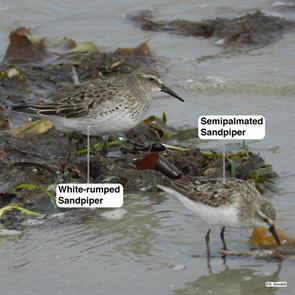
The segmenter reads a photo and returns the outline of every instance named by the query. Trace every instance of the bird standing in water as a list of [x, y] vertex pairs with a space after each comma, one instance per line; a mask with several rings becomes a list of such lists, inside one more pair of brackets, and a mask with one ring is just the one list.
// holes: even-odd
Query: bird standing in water
[[271, 203], [259, 193], [259, 191], [251, 184], [246, 181], [234, 178], [223, 180], [222, 178], [212, 179], [201, 178], [193, 179], [190, 177], [185, 177], [175, 180], [168, 180], [169, 186], [158, 185], [159, 188], [178, 199], [184, 206], [195, 213], [210, 226], [205, 237], [208, 250], [211, 230], [212, 225], [221, 227], [220, 235], [224, 250], [228, 249], [225, 241], [224, 234], [226, 227], [235, 228], [252, 228], [256, 226], [267, 226], [279, 246], [281, 244], [275, 228], [276, 213]]

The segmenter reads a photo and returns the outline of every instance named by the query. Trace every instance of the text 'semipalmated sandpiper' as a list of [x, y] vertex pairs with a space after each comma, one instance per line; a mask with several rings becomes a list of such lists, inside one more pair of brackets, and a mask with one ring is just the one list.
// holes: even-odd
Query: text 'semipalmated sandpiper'
[[87, 125], [90, 130], [90, 135], [105, 135], [127, 131], [133, 128], [142, 120], [144, 115], [148, 110], [150, 106], [152, 96], [152, 92], [161, 91], [175, 97], [181, 101], [184, 101], [176, 93], [164, 85], [157, 72], [151, 69], [146, 68], [144, 69], [139, 69], [124, 77], [116, 77], [104, 80], [98, 79], [84, 85], [81, 85], [79, 89], [70, 94], [61, 93], [56, 97], [54, 102], [48, 103], [28, 103], [12, 106], [11, 109], [15, 111], [25, 112], [47, 117], [51, 120], [58, 130], [65, 132], [75, 132], [87, 134]]
[[[220, 236], [223, 244], [223, 249], [226, 250], [227, 248], [224, 237], [224, 232], [226, 227], [237, 228], [251, 228], [257, 226], [268, 226], [269, 230], [279, 245], [280, 241], [275, 229], [275, 221], [276, 215], [275, 210], [270, 202], [260, 194], [258, 190], [251, 184], [246, 181], [238, 179], [226, 179], [225, 183], [222, 179], [204, 179], [206, 178], [193, 179], [190, 177], [184, 177], [177, 180], [169, 180], [169, 187], [160, 185], [158, 187], [179, 200], [187, 208], [195, 213], [211, 226], [221, 226]], [[205, 238], [209, 250], [209, 241], [211, 229], [210, 227]]]

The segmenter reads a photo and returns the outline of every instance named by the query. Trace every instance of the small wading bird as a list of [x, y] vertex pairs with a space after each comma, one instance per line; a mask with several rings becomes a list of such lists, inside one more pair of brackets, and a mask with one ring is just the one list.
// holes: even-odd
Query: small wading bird
[[152, 69], [146, 68], [141, 68], [124, 77], [117, 77], [104, 80], [98, 79], [81, 86], [72, 93], [59, 93], [54, 102], [48, 103], [27, 103], [11, 106], [11, 110], [29, 113], [49, 118], [53, 123], [57, 129], [63, 132], [75, 132], [83, 134], [87, 134], [87, 126], [89, 126], [90, 135], [100, 136], [128, 131], [142, 121], [144, 115], [149, 109], [153, 92], [160, 91], [164, 92], [182, 101], [184, 100], [173, 91], [163, 84], [159, 77], [158, 73]]
[[[184, 206], [195, 213], [207, 223], [211, 226], [220, 226], [221, 230], [220, 235], [224, 250], [228, 249], [224, 237], [225, 227], [236, 228], [251, 228], [257, 226], [267, 226], [279, 246], [281, 244], [275, 228], [275, 221], [276, 215], [275, 210], [270, 202], [260, 194], [258, 190], [251, 184], [246, 181], [235, 179], [226, 179], [225, 184], [222, 179], [193, 179], [190, 177], [185, 177], [175, 180], [169, 180], [169, 186], [158, 185], [159, 188], [178, 199]], [[211, 229], [210, 227], [205, 237], [207, 248], [209, 254], [209, 242]]]

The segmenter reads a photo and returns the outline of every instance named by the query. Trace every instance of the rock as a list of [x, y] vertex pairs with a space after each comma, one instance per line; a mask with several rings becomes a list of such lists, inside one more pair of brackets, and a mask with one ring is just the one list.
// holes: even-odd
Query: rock
[[106, 211], [100, 214], [100, 216], [106, 219], [113, 220], [119, 220], [123, 218], [127, 213], [127, 210], [125, 209], [119, 208], [121, 209], [118, 209]]

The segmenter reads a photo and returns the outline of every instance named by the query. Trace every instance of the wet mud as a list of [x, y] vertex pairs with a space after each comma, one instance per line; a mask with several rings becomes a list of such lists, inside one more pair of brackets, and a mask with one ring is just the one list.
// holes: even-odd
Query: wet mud
[[[93, 43], [76, 44], [73, 40], [65, 39], [56, 45], [46, 45], [45, 39], [32, 36], [27, 28], [19, 28], [10, 33], [10, 41], [3, 61], [0, 67], [0, 81], [1, 85], [0, 100], [0, 202], [2, 210], [1, 221], [6, 227], [18, 228], [26, 216], [20, 208], [24, 208], [38, 214], [50, 214], [60, 212], [54, 203], [55, 185], [64, 182], [86, 182], [86, 137], [80, 136], [74, 139], [72, 146], [69, 145], [68, 136], [55, 130], [51, 122], [45, 119], [30, 121], [17, 128], [12, 127], [10, 120], [13, 119], [7, 110], [10, 103], [21, 101], [47, 100], [47, 96], [51, 97], [62, 88], [70, 90], [80, 86], [75, 85], [74, 73], [79, 77], [80, 82], [89, 81], [94, 78], [104, 78], [113, 75], [124, 75], [143, 65], [155, 65], [159, 59], [151, 53], [147, 41], [134, 48], [118, 48], [115, 52], [101, 53]], [[165, 177], [176, 178], [186, 175], [216, 178], [222, 176], [222, 156], [218, 150], [202, 151], [188, 142], [193, 138], [197, 144], [197, 129], [175, 130], [167, 125], [167, 116], [164, 112], [162, 118], [151, 116], [125, 135], [125, 139], [110, 138], [107, 156], [103, 152], [101, 138], [91, 137], [91, 169], [90, 174], [91, 182], [118, 182], [124, 185], [125, 193], [132, 193], [142, 191], [157, 191], [156, 185], [165, 182]], [[253, 182], [261, 192], [272, 188], [272, 180], [276, 175], [271, 166], [259, 155], [252, 152], [245, 147], [241, 146], [236, 150], [226, 154], [226, 173], [228, 177], [236, 177]], [[71, 162], [69, 158], [70, 152], [72, 156]]]

